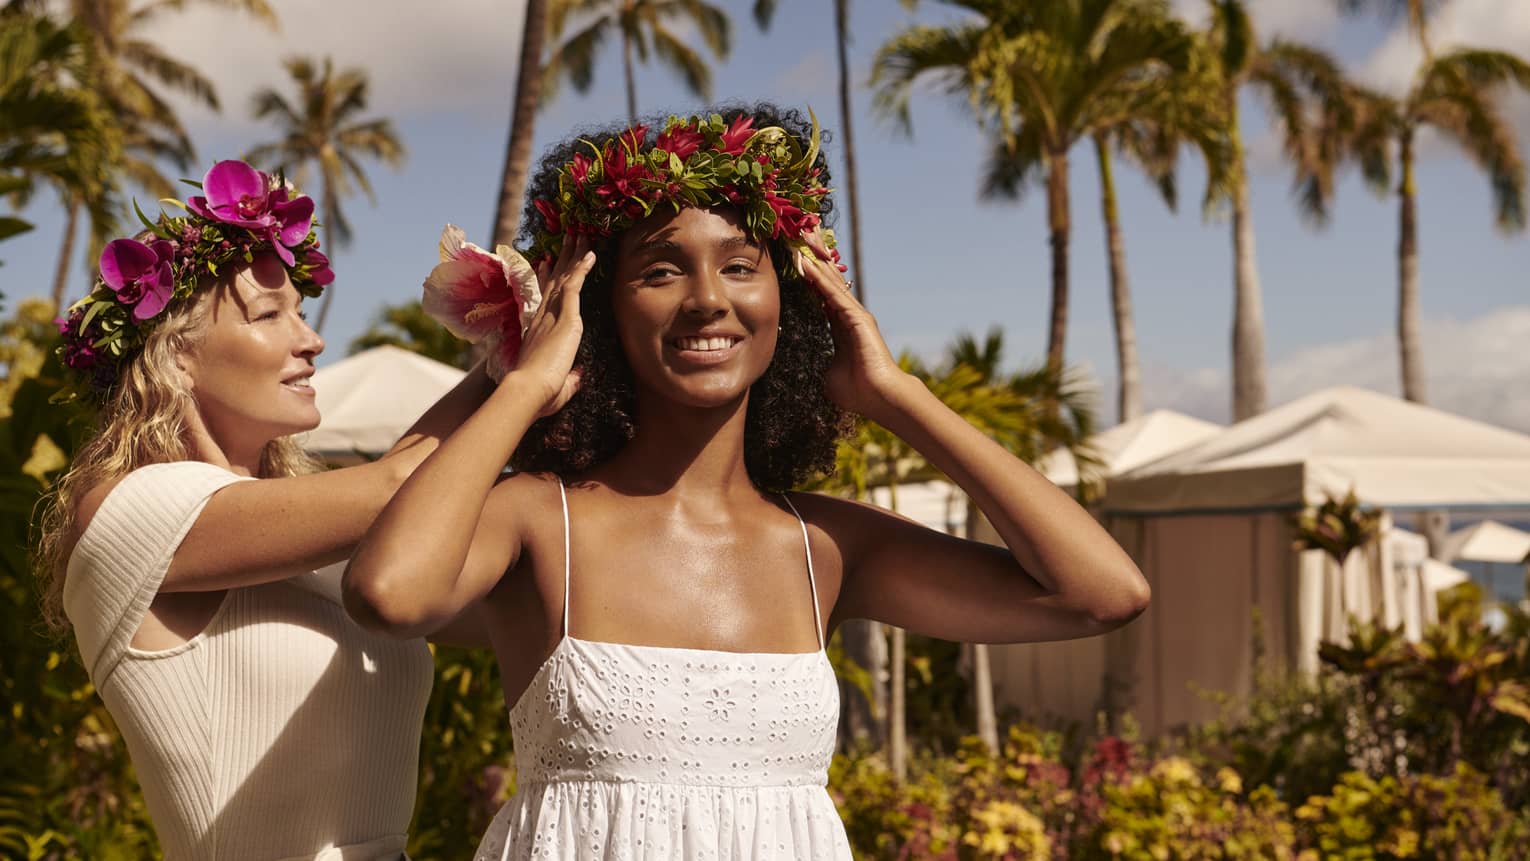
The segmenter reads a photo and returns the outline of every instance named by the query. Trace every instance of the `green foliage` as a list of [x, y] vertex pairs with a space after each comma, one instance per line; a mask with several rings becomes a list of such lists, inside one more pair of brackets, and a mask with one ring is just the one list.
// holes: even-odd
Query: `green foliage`
[[1311, 847], [1302, 854], [1303, 861], [1320, 858], [1356, 861], [1447, 857], [1464, 861], [1514, 858], [1529, 837], [1524, 820], [1507, 810], [1499, 793], [1491, 786], [1486, 776], [1461, 763], [1447, 775], [1375, 779], [1356, 772], [1346, 773], [1330, 794], [1312, 797], [1295, 812]]
[[451, 861], [471, 856], [479, 839], [502, 804], [515, 790], [510, 731], [497, 663], [491, 651], [433, 647], [436, 671], [432, 693], [426, 712], [420, 754], [420, 784], [409, 850], [410, 857], [419, 861]]
[[64, 468], [83, 435], [88, 415], [81, 404], [49, 405], [49, 397], [64, 385], [63, 369], [53, 352], [58, 343], [51, 302], [27, 299], [18, 305], [15, 316], [0, 323], [0, 362], [6, 373], [0, 384], [0, 586], [0, 654], [0, 696], [7, 705], [7, 740], [0, 748], [0, 856], [34, 859], [97, 858], [130, 860], [156, 855], [155, 840], [125, 752], [108, 713], [91, 686], [73, 648], [48, 636], [41, 618], [38, 592], [28, 559], [29, 523], [49, 480]]
[[423, 310], [422, 303], [416, 300], [398, 305], [384, 306], [367, 330], [350, 343], [348, 351], [351, 355], [380, 346], [395, 346], [464, 370], [468, 369], [474, 362], [473, 346], [457, 337]]
[[1363, 510], [1352, 487], [1342, 499], [1329, 494], [1322, 504], [1302, 512], [1294, 519], [1294, 527], [1297, 537], [1296, 546], [1298, 550], [1318, 549], [1324, 551], [1341, 567], [1350, 553], [1372, 541], [1380, 531], [1382, 515], [1380, 511]]

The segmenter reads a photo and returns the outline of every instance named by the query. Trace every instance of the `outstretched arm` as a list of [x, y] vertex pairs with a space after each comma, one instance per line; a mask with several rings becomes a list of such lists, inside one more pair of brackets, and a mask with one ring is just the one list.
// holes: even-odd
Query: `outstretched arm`
[[949, 639], [984, 642], [1061, 639], [1101, 633], [1135, 618], [1149, 602], [1149, 587], [1131, 559], [1084, 509], [1057, 487], [955, 414], [894, 361], [870, 314], [857, 302], [832, 264], [808, 258], [803, 271], [823, 297], [835, 339], [836, 356], [828, 376], [828, 393], [838, 404], [892, 430], [962, 488], [995, 527], [1009, 551], [954, 538], [869, 507], [824, 499], [812, 506], [824, 516], [820, 523], [842, 547], [846, 575], [835, 612], [837, 618], [872, 618]]
[[586, 240], [567, 241], [558, 264], [539, 273], [539, 280], [550, 288], [528, 330], [516, 366], [481, 407], [415, 470], [383, 510], [354, 553], [344, 578], [345, 604], [352, 616], [364, 626], [402, 637], [431, 633], [488, 592], [519, 556], [521, 509], [536, 498], [530, 475], [500, 481], [501, 472], [532, 422], [561, 408], [578, 388], [578, 374], [572, 368], [582, 332], [578, 295], [595, 258]]
[[[346, 557], [390, 496], [445, 435], [477, 407], [494, 387], [481, 368], [475, 368], [425, 413], [383, 457], [372, 463], [307, 475], [232, 483], [214, 494], [176, 550], [159, 591], [164, 593], [214, 591], [275, 581], [337, 562]], [[77, 522], [82, 533], [118, 481], [92, 488], [79, 502]]]

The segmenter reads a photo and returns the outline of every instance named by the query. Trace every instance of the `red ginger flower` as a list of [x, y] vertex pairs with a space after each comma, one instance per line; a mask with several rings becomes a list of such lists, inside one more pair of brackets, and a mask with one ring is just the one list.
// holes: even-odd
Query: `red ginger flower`
[[747, 143], [754, 133], [752, 117], [740, 115], [734, 119], [727, 130], [721, 134], [717, 150], [729, 155], [737, 156], [742, 154]]
[[683, 161], [699, 150], [704, 141], [704, 136], [700, 131], [687, 125], [676, 125], [660, 135], [655, 143], [655, 149], [671, 153]]

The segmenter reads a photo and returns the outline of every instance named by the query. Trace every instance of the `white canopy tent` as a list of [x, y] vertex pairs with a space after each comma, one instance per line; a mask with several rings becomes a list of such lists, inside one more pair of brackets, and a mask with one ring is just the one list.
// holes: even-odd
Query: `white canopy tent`
[[1256, 628], [1268, 660], [1307, 671], [1315, 670], [1318, 641], [1344, 635], [1348, 612], [1402, 626], [1414, 638], [1433, 615], [1433, 590], [1464, 575], [1426, 564], [1421, 537], [1395, 529], [1384, 515], [1382, 539], [1350, 555], [1342, 571], [1320, 551], [1295, 552], [1292, 514], [1353, 488], [1364, 505], [1390, 511], [1446, 507], [1524, 507], [1530, 499], [1530, 437], [1359, 388], [1338, 386], [1293, 401], [1135, 470], [1108, 479], [1103, 505], [1105, 524], [1137, 562], [1154, 589], [1153, 603], [1142, 618], [1106, 638], [1036, 648], [1020, 690], [1002, 692], [1003, 699], [1030, 710], [1088, 722], [1101, 709], [1132, 712], [1149, 734], [1215, 717], [1218, 707], [1195, 690], [1247, 693], [1251, 689]]
[[353, 463], [383, 454], [438, 399], [463, 378], [464, 371], [397, 347], [383, 346], [367, 350], [318, 370], [312, 380], [322, 423], [301, 440], [304, 448], [333, 464]]
[[1526, 563], [1530, 561], [1530, 533], [1493, 520], [1484, 520], [1450, 534], [1443, 543], [1443, 557], [1456, 563], [1484, 588], [1491, 599], [1514, 602], [1526, 598]]
[[1525, 563], [1530, 554], [1530, 533], [1515, 528], [1492, 520], [1484, 520], [1450, 534], [1443, 545], [1446, 559], [1515, 564]]
[[[1100, 432], [1089, 439], [1088, 444], [1102, 463], [1097, 469], [1101, 477], [1109, 477], [1140, 467], [1213, 436], [1223, 430], [1223, 426], [1170, 410], [1159, 409]], [[1077, 466], [1071, 452], [1059, 448], [1045, 457], [1037, 465], [1037, 469], [1059, 486], [1072, 487], [1077, 485], [1079, 478]]]

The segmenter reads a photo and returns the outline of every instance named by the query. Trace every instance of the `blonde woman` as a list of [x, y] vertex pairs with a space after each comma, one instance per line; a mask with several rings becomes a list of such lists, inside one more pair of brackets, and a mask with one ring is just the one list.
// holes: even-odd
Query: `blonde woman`
[[239, 161], [215, 164], [183, 217], [161, 217], [141, 239], [116, 239], [102, 252], [100, 281], [62, 322], [64, 359], [100, 407], [99, 425], [51, 496], [38, 555], [49, 618], [71, 626], [91, 680], [122, 730], [166, 859], [396, 859], [402, 856], [415, 795], [419, 731], [431, 681], [431, 660], [423, 640], [390, 640], [356, 627], [339, 604], [338, 570], [315, 571], [344, 559], [391, 495], [440, 438], [484, 399], [492, 384], [476, 369], [428, 412], [382, 459], [365, 465], [320, 472], [291, 438], [320, 422], [309, 381], [324, 341], [306, 323], [301, 303], [333, 280], [312, 225], [313, 202]]

